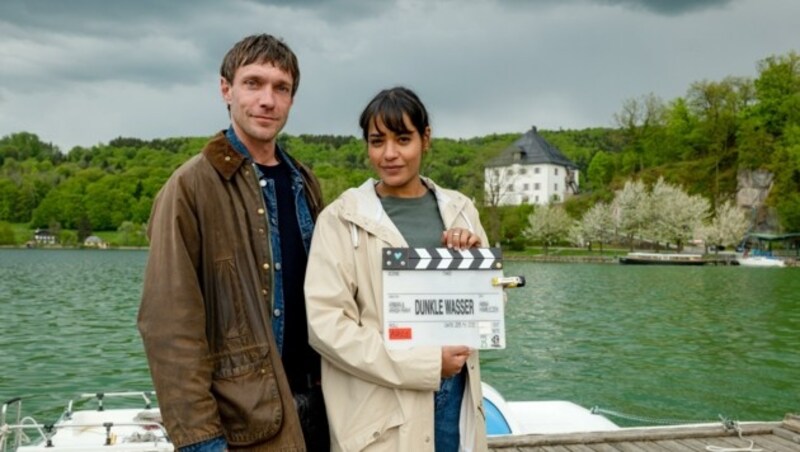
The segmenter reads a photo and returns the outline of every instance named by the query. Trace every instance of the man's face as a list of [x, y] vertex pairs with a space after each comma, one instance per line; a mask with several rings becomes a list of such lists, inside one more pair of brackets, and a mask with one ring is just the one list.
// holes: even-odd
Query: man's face
[[233, 82], [229, 84], [225, 77], [221, 78], [221, 92], [225, 101], [230, 107], [231, 120], [238, 137], [246, 144], [272, 144], [286, 123], [293, 100], [292, 94], [293, 80], [291, 75], [269, 63], [255, 63], [240, 67], [236, 70]]

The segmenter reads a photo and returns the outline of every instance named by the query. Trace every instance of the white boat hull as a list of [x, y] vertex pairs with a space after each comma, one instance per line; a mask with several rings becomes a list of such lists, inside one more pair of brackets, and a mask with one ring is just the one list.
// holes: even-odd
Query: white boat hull
[[750, 256], [746, 257], [741, 257], [737, 258], [737, 262], [738, 262], [740, 266], [753, 267], [785, 267], [785, 262], [782, 260], [777, 258], [765, 256]]

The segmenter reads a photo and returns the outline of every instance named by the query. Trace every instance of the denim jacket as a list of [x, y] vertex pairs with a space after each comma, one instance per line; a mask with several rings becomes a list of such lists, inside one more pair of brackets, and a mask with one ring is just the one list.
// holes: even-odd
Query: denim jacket
[[[282, 261], [281, 256], [280, 235], [278, 225], [278, 204], [274, 181], [264, 176], [258, 165], [252, 162], [252, 157], [246, 147], [237, 137], [231, 126], [226, 132], [226, 137], [235, 149], [250, 160], [258, 176], [267, 208], [266, 213], [269, 225], [274, 273], [273, 281], [274, 287], [273, 297], [272, 326], [279, 353], [283, 352], [284, 334], [284, 300], [283, 281], [281, 269]], [[276, 145], [276, 152], [278, 159], [288, 165], [292, 174], [292, 187], [298, 224], [300, 229], [305, 253], [308, 254], [314, 227], [314, 222], [306, 200], [303, 176], [292, 161], [280, 147]]]

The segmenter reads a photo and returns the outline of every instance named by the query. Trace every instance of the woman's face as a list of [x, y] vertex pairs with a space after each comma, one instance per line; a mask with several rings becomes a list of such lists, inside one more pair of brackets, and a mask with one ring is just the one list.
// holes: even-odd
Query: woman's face
[[420, 180], [419, 175], [423, 152], [427, 150], [430, 138], [430, 128], [426, 129], [423, 136], [415, 129], [408, 116], [404, 113], [403, 120], [408, 133], [396, 133], [388, 129], [380, 117], [370, 122], [367, 138], [367, 145], [369, 158], [381, 182], [379, 192], [383, 195], [399, 197], [417, 197], [424, 194], [424, 188]]

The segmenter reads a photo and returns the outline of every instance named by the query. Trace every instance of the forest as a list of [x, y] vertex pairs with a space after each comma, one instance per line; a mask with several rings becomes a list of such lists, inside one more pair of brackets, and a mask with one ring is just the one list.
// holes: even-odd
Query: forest
[[[579, 166], [581, 193], [567, 200], [562, 207], [576, 222], [597, 203], [608, 203], [629, 181], [640, 181], [650, 187], [660, 180], [707, 200], [712, 208], [735, 199], [738, 170], [761, 169], [773, 173], [775, 182], [766, 203], [776, 213], [783, 231], [800, 231], [800, 54], [793, 52], [770, 56], [756, 63], [757, 77], [730, 76], [720, 80], [703, 80], [692, 83], [682, 97], [664, 101], [650, 92], [624, 101], [613, 118], [614, 127], [573, 130], [540, 130], [541, 135]], [[24, 131], [0, 137], [0, 244], [22, 244], [31, 237], [15, 237], [11, 225], [15, 223], [64, 233], [61, 242], [75, 244], [96, 231], [123, 231], [126, 244], [143, 244], [143, 227], [147, 222], [154, 197], [175, 168], [199, 151], [209, 137], [182, 137], [148, 140], [122, 136], [106, 143], [63, 150], [40, 139], [35, 133]], [[515, 141], [524, 131], [517, 134], [496, 134], [465, 139], [433, 138], [432, 149], [423, 162], [422, 173], [446, 187], [457, 189], [473, 198], [482, 210], [482, 217], [493, 216], [500, 226], [491, 230], [493, 242], [509, 243], [529, 240], [521, 232], [526, 230], [533, 206], [486, 208], [483, 201], [483, 165]], [[349, 136], [311, 135], [281, 135], [279, 141], [290, 154], [312, 167], [321, 182], [325, 200], [330, 201], [347, 188], [358, 185], [372, 175], [361, 138]]]

